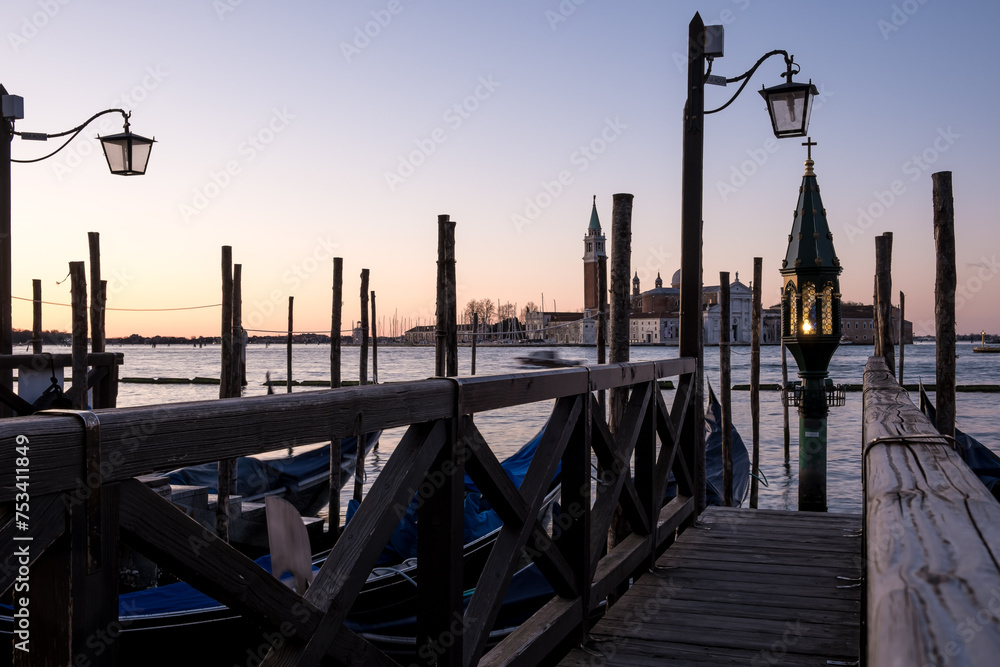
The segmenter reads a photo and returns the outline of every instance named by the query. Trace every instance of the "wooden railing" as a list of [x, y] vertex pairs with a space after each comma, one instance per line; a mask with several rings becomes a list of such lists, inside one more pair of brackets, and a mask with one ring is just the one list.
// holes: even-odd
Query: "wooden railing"
[[[343, 623], [406, 505], [420, 493], [418, 646], [433, 648], [422, 655], [441, 665], [537, 663], [562, 643], [583, 640], [589, 620], [607, 594], [645, 567], [694, 516], [693, 490], [705, 480], [691, 480], [696, 444], [677, 442], [695, 387], [695, 360], [673, 359], [488, 377], [452, 378], [249, 398], [33, 416], [0, 421], [0, 589], [5, 597], [20, 577], [30, 579], [30, 655], [14, 650], [15, 665], [118, 664], [117, 642], [92, 642], [96, 629], [117, 627], [118, 540], [267, 630], [280, 628], [263, 665], [315, 665], [328, 656], [342, 664], [395, 664]], [[299, 595], [134, 478], [156, 471], [318, 442], [400, 426], [409, 426], [304, 596]], [[474, 423], [474, 413], [553, 399], [556, 403], [526, 479], [515, 489]], [[466, 610], [462, 598], [462, 498], [466, 471], [505, 522]], [[529, 553], [559, 595], [487, 653], [489, 635], [521, 552]], [[595, 390], [630, 387], [625, 420], [612, 436], [594, 395]], [[543, 496], [561, 461], [561, 529], [550, 535], [537, 519]], [[606, 554], [606, 534], [619, 503], [633, 531]], [[656, 380], [680, 375], [673, 406], [668, 411]], [[677, 496], [664, 506], [667, 477], [672, 471], [679, 484]], [[602, 472], [592, 499], [593, 458]]]
[[940, 435], [897, 384], [882, 357], [870, 357], [864, 377], [863, 453], [865, 564], [865, 629], [867, 665], [896, 665], [996, 665], [1000, 651], [1000, 505], [945, 439]]

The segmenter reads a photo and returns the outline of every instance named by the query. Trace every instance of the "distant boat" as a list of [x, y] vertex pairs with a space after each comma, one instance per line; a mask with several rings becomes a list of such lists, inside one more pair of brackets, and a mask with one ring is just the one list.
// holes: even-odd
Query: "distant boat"
[[556, 350], [546, 349], [533, 350], [525, 356], [517, 357], [517, 360], [523, 365], [551, 368], [569, 367], [573, 367], [582, 365], [583, 361], [578, 359], [567, 359], [560, 357]]
[[840, 341], [840, 345], [846, 345], [853, 344], [854, 342], [853, 338], [846, 334], [845, 334], [841, 337]]
[[985, 331], [983, 331], [981, 335], [982, 335], [982, 341], [981, 346], [975, 347], [973, 349], [974, 352], [979, 353], [1000, 353], [1000, 346], [991, 346], [986, 344], [985, 337]]

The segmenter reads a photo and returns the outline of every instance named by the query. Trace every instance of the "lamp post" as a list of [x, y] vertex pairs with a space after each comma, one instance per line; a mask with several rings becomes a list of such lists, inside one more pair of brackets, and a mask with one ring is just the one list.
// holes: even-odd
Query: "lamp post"
[[[11, 310], [12, 280], [11, 259], [12, 255], [11, 232], [11, 163], [30, 163], [42, 161], [58, 153], [95, 119], [109, 113], [121, 113], [124, 120], [124, 129], [121, 133], [100, 138], [111, 173], [117, 175], [141, 175], [145, 173], [152, 145], [156, 141], [134, 134], [130, 131], [129, 118], [132, 113], [119, 109], [108, 109], [95, 114], [79, 126], [67, 131], [53, 134], [20, 132], [14, 130], [15, 121], [23, 118], [23, 97], [8, 94], [7, 90], [0, 83], [0, 101], [2, 105], [2, 121], [0, 125], [0, 263], [0, 350], [0, 354], [9, 356], [12, 352], [12, 317]], [[16, 160], [11, 158], [11, 142], [15, 134], [26, 140], [44, 141], [68, 136], [64, 143], [53, 152], [38, 158], [27, 160]], [[0, 384], [8, 390], [12, 389], [12, 370], [3, 368], [0, 372]]]
[[[698, 12], [689, 25], [687, 97], [684, 113], [682, 172], [682, 263], [680, 292], [681, 308], [679, 340], [679, 356], [696, 358], [696, 380], [692, 401], [693, 415], [685, 421], [681, 436], [682, 442], [693, 443], [687, 451], [696, 488], [690, 490], [699, 514], [705, 507], [705, 476], [704, 405], [703, 388], [704, 368], [702, 332], [702, 232], [704, 133], [704, 116], [725, 109], [739, 96], [758, 67], [773, 55], [783, 55], [786, 63], [785, 84], [759, 91], [765, 100], [775, 136], [779, 138], [806, 136], [812, 105], [812, 97], [818, 93], [814, 85], [793, 82], [792, 77], [798, 70], [793, 57], [779, 49], [763, 55], [752, 68], [740, 76], [729, 78], [711, 76], [711, 65], [716, 57], [723, 57], [724, 35], [723, 26], [705, 26]], [[704, 87], [706, 82], [722, 85], [743, 81], [731, 99], [719, 108], [709, 111], [704, 111]]]
[[807, 159], [785, 258], [782, 263], [782, 340], [797, 362], [801, 384], [795, 391], [785, 393], [799, 408], [799, 510], [826, 511], [827, 417], [829, 405], [843, 404], [843, 389], [832, 387], [827, 379], [829, 362], [839, 345], [842, 329], [839, 278], [842, 268], [836, 254], [814, 170], [810, 149], [816, 144], [809, 139], [803, 145], [808, 146]]

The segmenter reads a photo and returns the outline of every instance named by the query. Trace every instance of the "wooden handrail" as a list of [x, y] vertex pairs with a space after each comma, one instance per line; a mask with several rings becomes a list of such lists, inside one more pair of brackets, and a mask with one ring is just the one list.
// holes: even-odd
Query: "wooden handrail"
[[864, 378], [863, 451], [866, 602], [865, 630], [867, 665], [993, 665], [1000, 650], [1000, 506], [947, 440], [942, 438], [897, 383], [882, 357], [869, 357]]
[[[18, 435], [30, 442], [31, 497], [56, 512], [42, 525], [31, 524], [38, 549], [31, 556], [45, 569], [80, 562], [81, 527], [103, 531], [102, 549], [108, 554], [101, 579], [89, 579], [103, 603], [83, 606], [74, 587], [54, 582], [41, 584], [52, 604], [32, 607], [32, 618], [66, 628], [65, 609], [85, 609], [72, 617], [72, 630], [45, 648], [49, 657], [83, 649], [78, 629], [113, 616], [117, 594], [114, 555], [118, 538], [166, 564], [195, 587], [206, 590], [242, 615], [271, 623], [288, 620], [290, 596], [272, 584], [250, 595], [246, 577], [257, 578], [252, 561], [208, 533], [180, 510], [142, 488], [131, 478], [177, 467], [276, 450], [402, 426], [410, 426], [302, 600], [295, 636], [273, 648], [261, 665], [312, 665], [333, 654], [354, 665], [385, 660], [363, 639], [342, 624], [408, 501], [428, 490], [436, 508], [460, 509], [464, 466], [505, 521], [466, 613], [467, 626], [447, 649], [448, 664], [507, 664], [524, 655], [545, 655], [571, 635], [585, 637], [589, 615], [605, 595], [645, 567], [694, 515], [692, 464], [680, 439], [696, 382], [694, 359], [672, 359], [483, 377], [445, 378], [258, 397], [92, 411], [100, 421], [100, 440], [88, 450], [101, 461], [84, 476], [85, 437], [76, 420], [45, 414], [0, 420], [0, 443], [14, 442]], [[557, 403], [526, 478], [515, 490], [469, 414], [552, 399]], [[521, 553], [529, 554], [559, 595], [504, 642], [486, 654], [488, 636]], [[417, 588], [425, 593], [461, 583], [461, 540], [445, 553], [452, 566], [432, 562], [422, 573]], [[561, 461], [563, 526], [550, 538], [537, 519], [542, 500]], [[593, 392], [618, 387], [633, 389], [618, 433], [611, 434]], [[460, 594], [454, 603], [418, 612], [419, 637], [439, 637], [463, 611]], [[636, 531], [603, 557], [601, 547], [617, 505], [621, 504]], [[437, 535], [461, 535], [461, 511], [428, 511], [429, 501], [421, 506], [421, 526], [434, 522]], [[0, 446], [0, 503], [15, 499], [16, 448]], [[681, 379], [669, 413], [656, 380], [677, 374]], [[602, 479], [591, 502], [591, 456], [601, 461]], [[44, 550], [65, 530], [71, 532], [71, 549]], [[664, 491], [671, 472], [679, 484], [676, 497], [664, 506]], [[95, 664], [114, 664], [113, 652], [93, 657]], [[14, 523], [9, 517], [0, 527], [0, 535], [13, 535]], [[419, 550], [436, 547], [421, 530]], [[11, 542], [0, 543], [0, 557], [8, 558]], [[450, 487], [444, 506], [436, 491]], [[10, 587], [10, 577], [0, 577], [1, 588]], [[60, 507], [72, 521], [59, 522]], [[87, 502], [99, 490], [101, 502]], [[88, 565], [100, 574], [102, 563]]]

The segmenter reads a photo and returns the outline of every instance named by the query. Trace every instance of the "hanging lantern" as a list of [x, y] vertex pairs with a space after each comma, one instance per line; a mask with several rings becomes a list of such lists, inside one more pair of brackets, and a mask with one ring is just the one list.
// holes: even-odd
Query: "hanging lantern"
[[111, 173], [118, 175], [141, 175], [145, 173], [154, 139], [150, 139], [131, 133], [128, 121], [126, 117], [123, 133], [102, 137], [98, 136], [101, 142]]

